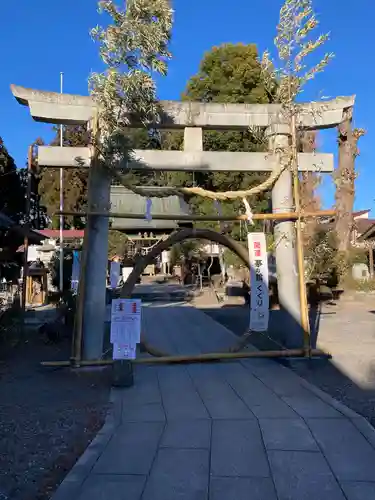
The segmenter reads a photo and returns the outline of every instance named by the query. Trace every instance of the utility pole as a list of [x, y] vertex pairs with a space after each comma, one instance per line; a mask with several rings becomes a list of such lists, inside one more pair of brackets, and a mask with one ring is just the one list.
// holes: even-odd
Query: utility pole
[[[60, 256], [59, 279], [59, 284], [60, 292], [63, 293], [64, 283], [64, 259], [63, 238], [64, 216], [60, 214], [60, 220], [59, 224], [60, 232], [59, 236], [60, 242]], [[64, 185], [63, 168], [60, 168], [60, 213], [62, 213], [64, 208], [64, 193], [63, 189]], [[63, 125], [60, 125], [60, 147], [63, 148]], [[60, 74], [60, 93], [63, 94], [63, 71]]]

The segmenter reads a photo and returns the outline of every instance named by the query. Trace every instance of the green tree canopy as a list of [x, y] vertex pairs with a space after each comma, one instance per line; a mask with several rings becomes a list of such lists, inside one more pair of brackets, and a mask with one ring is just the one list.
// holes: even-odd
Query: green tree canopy
[[0, 137], [0, 207], [0, 211], [10, 217], [16, 222], [20, 221], [24, 218], [25, 204], [25, 192], [21, 178], [15, 164], [14, 160], [9, 153], [3, 142], [2, 138]]
[[[40, 145], [44, 145], [44, 141], [40, 138], [37, 138], [34, 143], [32, 148], [31, 165], [30, 176], [31, 174], [31, 180], [29, 198], [29, 204], [27, 203], [29, 174], [28, 159], [24, 168], [18, 170], [18, 172], [24, 193], [24, 206], [25, 204], [23, 219], [22, 223], [28, 219], [28, 222], [31, 228], [36, 229], [42, 229], [48, 226], [49, 220], [47, 213], [46, 207], [41, 204], [41, 196], [39, 192], [40, 174], [37, 162], [37, 147]], [[28, 212], [28, 216], [27, 218], [27, 210]]]
[[[210, 102], [247, 103], [251, 104], [272, 102], [272, 98], [263, 81], [261, 67], [256, 46], [252, 44], [225, 44], [214, 48], [204, 56], [197, 74], [191, 77], [182, 96], [182, 100]], [[227, 172], [200, 173], [170, 172], [158, 172], [152, 173], [130, 172], [126, 175], [140, 185], [173, 185], [177, 186], [198, 185], [215, 191], [244, 189], [261, 183], [268, 174], [262, 173], [230, 172], [230, 164]], [[266, 146], [261, 135], [250, 130], [244, 131], [204, 131], [204, 151], [242, 151], [249, 152], [265, 150]], [[143, 129], [128, 129], [127, 140], [129, 149], [156, 149], [179, 150], [183, 149], [183, 134], [179, 132], [161, 132]], [[65, 185], [64, 194], [66, 210], [80, 210], [86, 204], [87, 182], [87, 172], [73, 169], [64, 171]], [[45, 169], [40, 186], [43, 204], [47, 206], [49, 215], [58, 210], [59, 204], [59, 170]], [[84, 127], [64, 127], [64, 146], [85, 146], [90, 141]], [[216, 209], [212, 201], [194, 197], [191, 201], [194, 211], [201, 214], [214, 213]], [[249, 201], [255, 213], [267, 210], [269, 206], [269, 194], [265, 193]], [[224, 214], [242, 209], [240, 201], [220, 204]], [[79, 227], [82, 221], [67, 217], [65, 223]], [[232, 227], [232, 236], [239, 238], [239, 224]], [[56, 137], [51, 144], [57, 144], [60, 138], [56, 128]], [[209, 223], [205, 226], [217, 227], [216, 223]], [[58, 225], [58, 219], [53, 223]]]
[[213, 102], [246, 103], [250, 104], [259, 103], [269, 103], [271, 99], [262, 81], [260, 64], [258, 58], [258, 52], [255, 44], [223, 44], [206, 53], [200, 65], [198, 73], [190, 79], [185, 92], [182, 98], [193, 101], [198, 99], [203, 102]]
[[[256, 45], [252, 44], [224, 44], [211, 50], [205, 54], [197, 74], [191, 77], [182, 96], [182, 100], [205, 102], [243, 103], [253, 104], [268, 103], [272, 102], [272, 96], [267, 89], [262, 77], [262, 72]], [[228, 172], [197, 173], [193, 175], [184, 173], [168, 174], [167, 181], [178, 186], [194, 183], [207, 189], [218, 191], [244, 189], [261, 183], [268, 174], [259, 172], [231, 172], [228, 164]], [[259, 131], [247, 130], [243, 131], [204, 131], [203, 142], [204, 151], [212, 151], [254, 152], [267, 150], [263, 136]], [[183, 137], [181, 132], [162, 134], [163, 149], [182, 149]], [[269, 194], [265, 193], [249, 200], [254, 212], [263, 212], [269, 208]], [[191, 201], [197, 213], [206, 214], [216, 212], [212, 201], [198, 198]], [[241, 201], [221, 203], [222, 214], [237, 212], [241, 209]], [[231, 232], [236, 239], [240, 237], [239, 225], [233, 225]], [[216, 224], [209, 223], [204, 225], [214, 227]]]
[[[64, 169], [64, 209], [67, 211], [81, 211], [86, 204], [87, 200], [87, 189], [88, 171], [84, 169]], [[59, 217], [52, 217], [53, 213], [59, 210], [60, 190], [60, 174], [59, 169], [41, 168], [40, 172], [39, 191], [41, 202], [46, 208], [48, 214], [52, 219], [52, 228], [59, 228]], [[83, 146], [87, 146], [90, 141], [90, 136], [85, 126], [63, 126], [63, 145], [72, 147]], [[66, 228], [73, 227], [82, 228], [83, 224], [81, 219], [76, 217], [65, 217], [65, 224]], [[55, 136], [51, 143], [52, 147], [60, 144], [60, 131], [58, 127], [55, 127]]]

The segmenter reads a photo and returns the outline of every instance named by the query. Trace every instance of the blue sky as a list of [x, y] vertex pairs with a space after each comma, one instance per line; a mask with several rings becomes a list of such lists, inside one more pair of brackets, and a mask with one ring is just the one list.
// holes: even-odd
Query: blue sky
[[[2, 4], [0, 39], [2, 69], [0, 79], [0, 134], [19, 167], [25, 164], [28, 145], [40, 136], [47, 140], [51, 137], [51, 126], [33, 122], [26, 109], [17, 104], [8, 87], [12, 83], [43, 90], [59, 91], [60, 71], [64, 71], [64, 91], [70, 93], [87, 94], [87, 78], [91, 71], [101, 70], [97, 47], [90, 39], [89, 29], [102, 21], [96, 9], [97, 0], [17, 0]], [[373, 157], [371, 145], [375, 143], [375, 109], [373, 93], [375, 71], [373, 50], [374, 45], [375, 3], [371, 0], [360, 0], [353, 2], [346, 0], [315, 0], [314, 4], [321, 23], [321, 31], [331, 31], [331, 40], [325, 48], [335, 53], [335, 58], [326, 71], [306, 88], [305, 99], [317, 99], [321, 93], [331, 97], [356, 94], [355, 125], [367, 129], [368, 133], [360, 142], [361, 155], [357, 160], [356, 208], [372, 208], [375, 216], [375, 191], [373, 179]], [[272, 48], [281, 0], [174, 0], [175, 18], [172, 47], [173, 56], [168, 76], [158, 82], [159, 97], [163, 99], [178, 99], [189, 77], [196, 72], [203, 54], [213, 46], [229, 42], [257, 43], [260, 52], [267, 48]], [[320, 150], [333, 153], [337, 149], [335, 131], [325, 131], [320, 138]], [[321, 191], [325, 207], [333, 203], [333, 183], [327, 175]]]

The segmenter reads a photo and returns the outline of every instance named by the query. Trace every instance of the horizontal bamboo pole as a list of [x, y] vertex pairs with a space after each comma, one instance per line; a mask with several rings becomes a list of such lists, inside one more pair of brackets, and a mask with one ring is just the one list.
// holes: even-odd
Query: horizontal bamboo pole
[[[217, 360], [224, 360], [254, 358], [281, 358], [296, 357], [305, 358], [305, 353], [304, 349], [292, 349], [290, 350], [255, 351], [231, 353], [227, 352], [221, 353], [209, 353], [193, 355], [177, 355], [158, 357], [150, 357], [138, 358], [132, 361], [135, 364], [150, 364], [173, 363], [189, 363], [210, 361]], [[114, 361], [110, 359], [102, 360], [80, 361], [79, 366], [83, 367], [112, 365]], [[48, 361], [46, 362], [41, 362], [41, 365], [47, 367], [67, 367], [71, 366], [71, 361]], [[326, 357], [330, 357], [330, 355], [319, 349], [311, 349], [311, 356]]]
[[[246, 214], [234, 214], [226, 216], [212, 215], [192, 215], [162, 214], [158, 214], [156, 215], [152, 215], [152, 219], [157, 220], [188, 221], [186, 222], [197, 221], [246, 221], [248, 218]], [[301, 212], [300, 216], [297, 212], [274, 213], [256, 214], [251, 215], [253, 220], [296, 220], [300, 217], [301, 219], [323, 217], [330, 217], [335, 216], [336, 212], [335, 210], [321, 210], [323, 211], [307, 212]], [[141, 220], [145, 219], [145, 214], [136, 214], [101, 212], [86, 212], [60, 211], [53, 214], [57, 216], [59, 215], [83, 217], [92, 216], [99, 216], [111, 218], [115, 218], [136, 219]]]

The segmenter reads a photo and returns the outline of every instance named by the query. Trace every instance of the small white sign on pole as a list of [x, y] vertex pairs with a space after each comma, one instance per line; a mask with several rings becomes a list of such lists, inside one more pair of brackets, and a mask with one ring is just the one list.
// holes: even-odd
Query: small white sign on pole
[[268, 330], [269, 316], [269, 284], [268, 257], [265, 233], [256, 232], [252, 233], [248, 233], [248, 243], [250, 263], [250, 285], [251, 289], [250, 312], [250, 330], [262, 332]]
[[141, 299], [120, 299], [122, 298], [112, 300], [111, 319], [111, 323], [110, 340], [113, 345], [113, 359], [135, 359], [136, 355], [136, 344], [140, 342], [141, 326]]

